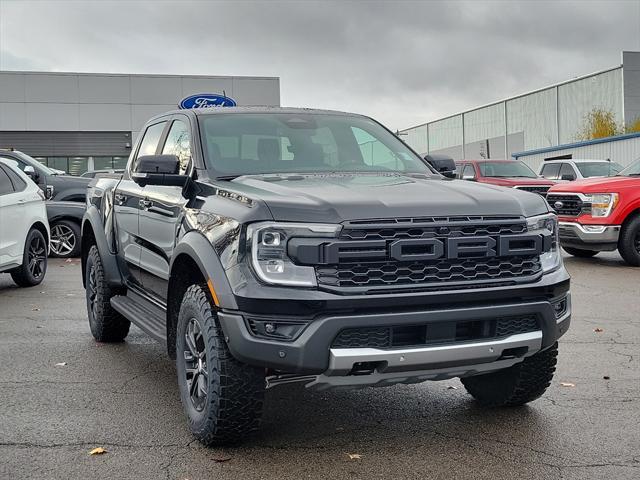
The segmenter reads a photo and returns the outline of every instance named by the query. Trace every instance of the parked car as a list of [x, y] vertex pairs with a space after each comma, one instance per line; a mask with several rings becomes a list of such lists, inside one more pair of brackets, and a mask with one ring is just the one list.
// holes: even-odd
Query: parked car
[[533, 192], [545, 196], [547, 191], [555, 182], [540, 177], [524, 163], [516, 160], [463, 160], [456, 162], [459, 179], [473, 181], [507, 187], [511, 187], [526, 191]]
[[612, 251], [617, 249], [625, 261], [631, 266], [640, 266], [640, 158], [614, 177], [596, 178], [555, 185], [548, 193], [547, 200], [558, 215], [560, 220], [559, 236], [562, 247], [570, 254], [580, 257], [591, 257], [602, 251]]
[[120, 175], [125, 171], [122, 169], [103, 169], [101, 170], [94, 170], [88, 171], [82, 174], [81, 177], [88, 178], [95, 178], [96, 176], [115, 175], [120, 174]]
[[61, 201], [63, 202], [48, 200], [46, 204], [51, 235], [50, 246], [50, 256], [66, 258], [78, 257], [80, 253], [81, 240], [81, 222], [86, 209], [86, 203]]
[[378, 122], [360, 115], [304, 109], [232, 107], [173, 111], [153, 118], [144, 127], [122, 179], [99, 178], [90, 186], [82, 230], [82, 261], [89, 327], [99, 342], [121, 342], [128, 334], [131, 321], [162, 343], [176, 363], [180, 396], [193, 435], [206, 445], [236, 442], [258, 427], [266, 388], [298, 381], [314, 389], [410, 383], [459, 377], [469, 393], [480, 403], [492, 407], [522, 405], [542, 395], [554, 375], [558, 338], [568, 330], [571, 309], [569, 283], [557, 242], [557, 221], [543, 197], [522, 191], [447, 179]]
[[572, 181], [595, 177], [607, 177], [616, 175], [624, 168], [620, 164], [606, 160], [562, 159], [564, 160], [552, 160], [546, 161], [540, 166], [539, 175], [544, 178], [555, 181]]
[[46, 213], [44, 194], [14, 163], [0, 158], [0, 272], [10, 273], [14, 282], [22, 287], [35, 286], [42, 282], [45, 276], [47, 267], [47, 256], [49, 245], [49, 228]]
[[19, 151], [14, 150], [0, 149], [0, 158], [11, 162], [21, 170], [31, 177], [34, 182], [43, 190], [47, 199], [59, 201], [69, 201], [84, 202], [86, 198], [86, 192], [90, 179], [57, 173], [58, 171], [51, 169], [29, 156]]

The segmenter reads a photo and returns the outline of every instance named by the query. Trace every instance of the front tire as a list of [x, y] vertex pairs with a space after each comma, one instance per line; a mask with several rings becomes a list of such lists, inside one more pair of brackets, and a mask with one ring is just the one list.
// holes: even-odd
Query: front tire
[[532, 401], [542, 396], [550, 384], [554, 374], [557, 361], [558, 347], [557, 343], [551, 347], [526, 358], [521, 362], [509, 368], [491, 373], [464, 378], [460, 378], [467, 391], [483, 406], [492, 407], [519, 406]]
[[637, 267], [640, 266], [640, 215], [636, 215], [635, 217], [625, 223], [620, 234], [618, 246], [619, 252], [627, 264]]
[[598, 254], [600, 252], [598, 251], [588, 250], [569, 247], [562, 247], [565, 251], [573, 256], [581, 258], [590, 258]]
[[80, 253], [80, 241], [81, 235], [80, 226], [75, 222], [68, 220], [61, 220], [51, 225], [51, 257], [69, 258], [78, 257]]
[[241, 363], [234, 358], [229, 351], [221, 328], [204, 285], [192, 285], [187, 290], [182, 301], [178, 318], [176, 338], [176, 360], [179, 390], [191, 432], [202, 444], [209, 446], [237, 443], [259, 428], [265, 389], [264, 370]]
[[86, 262], [86, 297], [89, 322], [92, 335], [97, 341], [107, 343], [123, 341], [129, 332], [130, 322], [120, 314], [114, 310], [110, 303], [110, 299], [116, 294], [106, 281], [104, 269], [97, 246], [93, 245], [89, 250]]
[[38, 230], [34, 228], [28, 232], [23, 253], [23, 260], [21, 266], [11, 272], [11, 277], [16, 284], [21, 287], [30, 287], [35, 286], [41, 283], [45, 277], [47, 266], [47, 245], [44, 235]]

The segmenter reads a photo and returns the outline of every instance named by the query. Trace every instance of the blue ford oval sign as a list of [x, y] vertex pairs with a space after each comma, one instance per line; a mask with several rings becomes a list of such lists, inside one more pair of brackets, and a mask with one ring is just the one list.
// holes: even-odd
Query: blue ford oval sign
[[182, 109], [205, 108], [220, 107], [232, 107], [237, 105], [235, 100], [222, 94], [198, 94], [185, 97], [178, 106]]

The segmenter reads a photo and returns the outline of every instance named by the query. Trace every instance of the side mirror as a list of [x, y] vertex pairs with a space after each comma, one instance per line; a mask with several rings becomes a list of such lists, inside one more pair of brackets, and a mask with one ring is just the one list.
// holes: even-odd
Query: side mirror
[[138, 158], [135, 164], [135, 170], [132, 174], [132, 180], [141, 186], [152, 185], [177, 186], [184, 187], [189, 176], [179, 174], [180, 162], [176, 155], [146, 155]]
[[26, 165], [24, 169], [24, 173], [30, 177], [34, 182], [37, 182], [38, 175], [33, 166], [29, 165]]
[[573, 181], [576, 179], [574, 175], [570, 174], [565, 174], [561, 176], [561, 180], [568, 181]]
[[456, 166], [454, 160], [450, 157], [442, 155], [426, 155], [424, 158], [437, 172], [448, 178], [456, 178]]

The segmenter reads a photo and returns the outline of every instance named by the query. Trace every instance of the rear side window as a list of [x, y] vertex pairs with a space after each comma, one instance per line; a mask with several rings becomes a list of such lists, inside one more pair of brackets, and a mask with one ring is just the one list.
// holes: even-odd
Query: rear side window
[[474, 179], [476, 175], [475, 170], [472, 164], [467, 164], [464, 168], [462, 174], [462, 179]]
[[541, 172], [541, 176], [547, 179], [552, 180], [557, 180], [559, 177], [559, 173], [561, 164], [557, 163], [555, 164], [550, 164], [544, 165]]
[[2, 166], [0, 166], [0, 195], [4, 195], [9, 194], [14, 192], [14, 188], [12, 183], [9, 177]]
[[[159, 141], [162, 135], [166, 122], [161, 122], [148, 127], [145, 132], [141, 143], [136, 156], [136, 161], [140, 156], [149, 155], [153, 155], [156, 153]], [[136, 166], [134, 162], [134, 171]]]
[[23, 179], [19, 177], [17, 173], [16, 173], [10, 168], [6, 168], [6, 172], [10, 179], [16, 192], [20, 192], [24, 190], [26, 188], [27, 184]]

